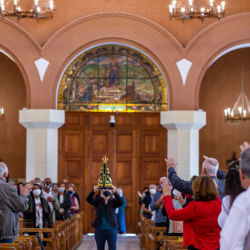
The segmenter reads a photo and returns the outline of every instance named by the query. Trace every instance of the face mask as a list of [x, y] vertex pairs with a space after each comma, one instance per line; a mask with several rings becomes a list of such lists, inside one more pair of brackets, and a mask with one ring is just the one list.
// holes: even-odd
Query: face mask
[[103, 191], [103, 195], [107, 197], [109, 197], [111, 194], [111, 192], [109, 191]]
[[150, 194], [154, 195], [156, 193], [156, 189], [150, 189]]
[[44, 187], [46, 188], [44, 189], [50, 189], [51, 188], [51, 184], [50, 183], [46, 183]]
[[33, 195], [36, 196], [40, 196], [41, 192], [41, 190], [39, 189], [35, 189], [37, 190], [33, 190]]
[[6, 183], [9, 183], [9, 174], [8, 172], [8, 177], [6, 177]]
[[179, 196], [177, 195], [181, 193], [177, 190], [175, 188], [172, 192], [174, 196]]
[[150, 195], [150, 193], [151, 192], [147, 191], [146, 190], [145, 195]]
[[58, 190], [61, 194], [62, 193], [65, 191], [65, 188], [61, 187], [62, 188], [58, 188]]
[[68, 194], [72, 195], [73, 193], [73, 191], [68, 191]]

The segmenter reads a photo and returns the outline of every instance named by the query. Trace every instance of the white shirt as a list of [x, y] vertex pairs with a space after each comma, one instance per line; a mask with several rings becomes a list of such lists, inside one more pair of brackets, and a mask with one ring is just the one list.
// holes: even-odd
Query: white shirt
[[[60, 204], [63, 204], [64, 200], [64, 195], [60, 195]], [[62, 209], [61, 207], [59, 210], [59, 213], [63, 213], [64, 211], [63, 207]]]
[[228, 216], [229, 212], [230, 200], [230, 196], [229, 195], [225, 196], [222, 200], [222, 209], [220, 214], [218, 218], [218, 223], [221, 229], [222, 229]]
[[[48, 197], [52, 197], [53, 198], [51, 191], [51, 189], [49, 193], [45, 193], [47, 192], [43, 191], [43, 197], [47, 200]], [[50, 212], [52, 213], [54, 208], [53, 205], [53, 203], [48, 201], [48, 203], [50, 207]]]
[[36, 215], [36, 227], [42, 228], [43, 226], [43, 214], [41, 202], [40, 197], [39, 197], [37, 199], [35, 198]]
[[227, 219], [221, 232], [220, 245], [220, 250], [250, 250], [250, 186], [246, 191], [240, 194], [235, 200], [231, 208]]

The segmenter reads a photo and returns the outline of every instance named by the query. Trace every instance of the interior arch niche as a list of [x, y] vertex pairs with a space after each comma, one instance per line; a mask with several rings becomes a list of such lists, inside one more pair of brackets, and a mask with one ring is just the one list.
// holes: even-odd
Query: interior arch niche
[[152, 60], [142, 53], [126, 46], [113, 44], [108, 44], [95, 47], [84, 52], [71, 62], [63, 74], [59, 86], [57, 100], [57, 105], [58, 109], [63, 109], [67, 111], [76, 111], [105, 112], [109, 111], [130, 112], [156, 112], [168, 109], [166, 84], [164, 78], [159, 69]]
[[26, 88], [24, 79], [20, 70], [12, 57], [2, 50], [1, 49], [0, 58], [0, 108], [4, 108], [4, 120], [0, 122], [1, 129], [0, 132], [0, 157], [2, 161], [6, 163], [9, 168], [10, 178], [12, 179], [25, 178], [26, 166], [26, 130], [23, 126], [19, 124], [19, 110], [27, 106], [26, 92]]
[[240, 158], [240, 151], [239, 146], [244, 141], [249, 141], [249, 135], [250, 123], [248, 120], [246, 123], [242, 122], [238, 125], [231, 125], [225, 122], [224, 109], [229, 107], [232, 108], [238, 97], [241, 91], [241, 66], [242, 50], [243, 52], [244, 90], [249, 99], [250, 97], [250, 59], [250, 49], [247, 44], [244, 48], [241, 44], [240, 47], [234, 47], [221, 55], [213, 62], [206, 72], [201, 83], [199, 99], [199, 108], [207, 112], [207, 124], [200, 132], [200, 166], [202, 165], [203, 159], [203, 155], [205, 155], [218, 159], [220, 165], [220, 169], [227, 171], [227, 160], [232, 159], [232, 153], [236, 151], [236, 157]]

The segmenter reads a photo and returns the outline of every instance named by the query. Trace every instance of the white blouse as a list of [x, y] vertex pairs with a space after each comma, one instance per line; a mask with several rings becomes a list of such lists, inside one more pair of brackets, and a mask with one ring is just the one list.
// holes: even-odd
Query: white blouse
[[220, 214], [218, 218], [218, 223], [221, 229], [222, 229], [228, 216], [229, 212], [230, 200], [230, 196], [228, 195], [224, 197], [223, 196], [222, 203], [222, 209]]

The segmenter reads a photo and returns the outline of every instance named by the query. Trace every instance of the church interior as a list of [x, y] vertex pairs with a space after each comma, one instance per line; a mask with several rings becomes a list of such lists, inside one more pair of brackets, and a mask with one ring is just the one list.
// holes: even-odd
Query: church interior
[[[29, 183], [38, 176], [42, 180], [50, 178], [53, 185], [74, 183], [74, 192], [78, 193], [80, 201], [79, 212], [70, 223], [61, 224], [59, 228], [65, 233], [65, 243], [57, 243], [53, 250], [97, 249], [95, 242], [95, 229], [92, 224], [98, 212], [88, 201], [89, 195], [98, 183], [100, 175], [109, 175], [112, 185], [121, 190], [126, 199], [125, 216], [126, 232], [118, 235], [117, 250], [142, 249], [146, 250], [182, 249], [173, 244], [153, 248], [152, 240], [167, 237], [161, 232], [151, 230], [154, 224], [147, 222], [140, 203], [144, 188], [153, 185], [160, 186], [160, 178], [169, 176], [166, 160], [170, 156], [175, 158], [176, 172], [181, 179], [189, 181], [191, 177], [202, 175], [204, 155], [216, 159], [219, 163], [219, 169], [227, 173], [229, 164], [241, 157], [240, 145], [245, 141], [249, 142], [250, 116], [250, 28], [250, 0], [244, 0], [110, 0], [0, 0], [0, 162], [7, 164], [10, 184]], [[107, 190], [115, 196], [111, 187], [104, 184], [103, 193]], [[107, 164], [108, 168], [104, 168], [104, 157], [108, 158]]]

